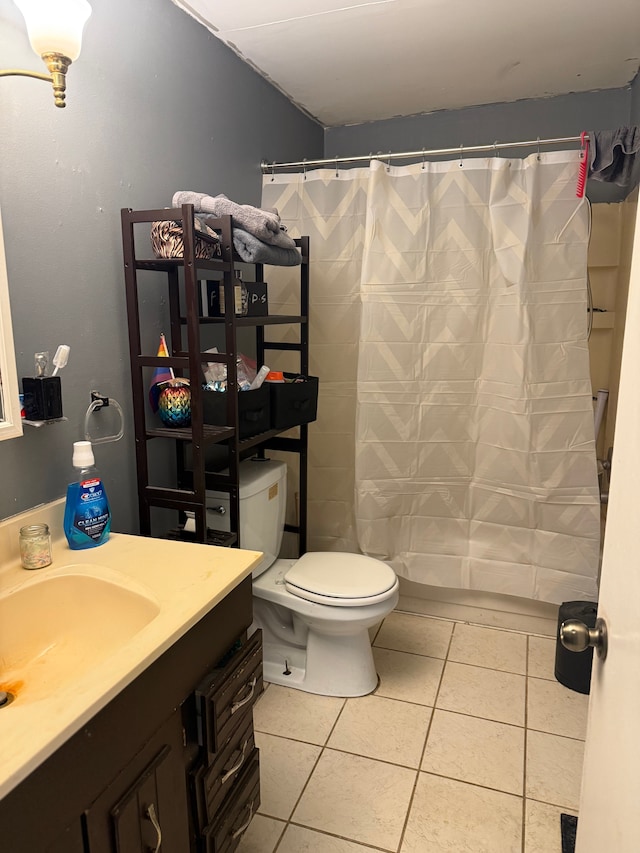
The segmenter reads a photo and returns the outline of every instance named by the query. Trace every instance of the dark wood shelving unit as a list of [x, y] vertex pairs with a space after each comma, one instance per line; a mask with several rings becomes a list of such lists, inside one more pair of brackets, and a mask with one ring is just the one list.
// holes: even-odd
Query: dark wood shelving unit
[[[239, 534], [239, 462], [252, 450], [263, 456], [268, 449], [299, 454], [299, 494], [298, 525], [285, 525], [286, 530], [297, 534], [300, 555], [306, 551], [307, 527], [307, 468], [308, 426], [304, 424], [298, 427], [299, 437], [281, 436], [281, 430], [268, 430], [247, 438], [239, 438], [238, 393], [226, 393], [226, 425], [204, 423], [203, 394], [210, 393], [202, 389], [202, 363], [218, 362], [226, 366], [228, 388], [237, 387], [237, 329], [244, 327], [255, 327], [256, 356], [258, 365], [265, 363], [265, 353], [270, 350], [299, 351], [301, 375], [309, 374], [308, 312], [309, 308], [309, 237], [303, 237], [295, 241], [301, 252], [300, 279], [300, 314], [241, 317], [234, 314], [235, 265], [254, 266], [255, 282], [264, 282], [264, 264], [247, 264], [233, 250], [231, 216], [207, 222], [220, 236], [221, 259], [201, 259], [196, 257], [196, 240], [214, 244], [213, 240], [195, 229], [193, 205], [172, 209], [138, 210], [123, 209], [121, 213], [130, 359], [131, 367], [140, 529], [141, 535], [151, 535], [151, 508], [155, 507], [195, 513], [195, 533], [184, 532], [182, 522], [167, 532], [168, 537], [209, 544], [242, 546]], [[171, 367], [177, 376], [189, 374], [191, 395], [191, 426], [179, 428], [165, 427], [148, 409], [147, 396], [151, 367]], [[158, 299], [167, 298], [169, 310], [168, 358], [142, 354], [141, 329], [145, 319], [139, 296], [138, 271], [159, 273]], [[184, 242], [184, 257], [177, 259], [136, 258], [136, 226], [145, 226], [145, 253], [152, 223], [161, 221], [181, 222]], [[175, 489], [149, 485], [148, 443], [157, 438], [173, 439], [176, 443], [177, 482]], [[200, 271], [217, 273], [224, 288], [226, 312], [223, 317], [203, 317], [199, 307], [199, 275]], [[228, 492], [230, 532], [207, 529], [206, 489]], [[225, 352], [214, 354], [202, 350], [200, 329], [208, 324], [224, 328]], [[300, 343], [265, 341], [265, 327], [284, 324], [300, 326]], [[212, 444], [227, 448], [228, 474], [207, 470], [206, 451]]]

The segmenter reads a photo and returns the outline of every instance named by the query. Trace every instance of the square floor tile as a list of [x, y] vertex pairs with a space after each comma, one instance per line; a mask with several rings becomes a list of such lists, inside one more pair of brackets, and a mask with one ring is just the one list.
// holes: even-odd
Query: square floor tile
[[533, 678], [529, 678], [527, 696], [527, 727], [531, 729], [583, 740], [586, 736], [587, 718], [589, 696], [571, 690], [558, 682]]
[[375, 695], [431, 706], [434, 704], [444, 664], [444, 660], [378, 648], [373, 648], [374, 659], [380, 682]]
[[365, 847], [356, 843], [295, 825], [289, 825], [278, 849], [278, 853], [371, 853], [371, 847]]
[[421, 770], [517, 795], [522, 795], [524, 775], [524, 729], [488, 720], [436, 710], [430, 730]]
[[289, 818], [321, 751], [320, 747], [262, 733], [255, 732], [256, 746], [260, 749], [261, 804], [259, 812], [265, 815], [286, 820]]
[[375, 641], [375, 646], [393, 650], [425, 655], [436, 658], [446, 658], [454, 623], [422, 616], [393, 612], [385, 619]]
[[525, 833], [525, 844], [524, 853], [562, 853], [561, 828], [560, 816], [562, 812], [576, 816], [578, 812], [527, 799], [526, 804]]
[[340, 698], [321, 696], [277, 685], [271, 685], [254, 708], [254, 728], [259, 731], [316, 744], [324, 745], [346, 700]]
[[448, 660], [519, 674], [526, 675], [527, 635], [478, 626], [456, 623], [448, 656]]
[[554, 672], [555, 668], [556, 640], [554, 639], [532, 636], [528, 637], [528, 676], [550, 680], [555, 680]]
[[424, 706], [372, 695], [348, 700], [328, 742], [329, 747], [414, 768], [419, 767], [432, 709]]
[[522, 799], [512, 795], [424, 773], [420, 774], [401, 849], [401, 853], [479, 853], [521, 853], [522, 837]]
[[437, 708], [516, 725], [524, 725], [525, 695], [525, 684], [526, 680], [524, 676], [447, 661], [436, 703]]
[[584, 742], [542, 732], [527, 731], [526, 772], [526, 797], [571, 809], [578, 809], [581, 784]]
[[416, 771], [358, 756], [325, 749], [293, 814], [292, 821], [355, 841], [373, 845], [392, 851], [397, 850], [416, 777]]
[[273, 853], [280, 838], [287, 824], [258, 814], [253, 817], [248, 829], [243, 836], [237, 849], [237, 853]]

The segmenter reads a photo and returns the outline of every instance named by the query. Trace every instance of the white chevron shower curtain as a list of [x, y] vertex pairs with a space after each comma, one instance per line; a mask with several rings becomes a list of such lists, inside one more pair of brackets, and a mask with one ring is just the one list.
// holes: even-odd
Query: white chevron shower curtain
[[310, 434], [310, 548], [358, 550], [389, 562], [400, 576], [425, 584], [490, 591], [552, 602], [596, 597], [600, 516], [586, 330], [587, 202], [575, 197], [578, 152], [553, 152], [520, 159], [473, 159], [392, 167], [374, 160], [369, 168], [264, 177], [263, 206], [277, 207], [292, 232], [311, 235], [311, 311], [312, 372], [320, 377], [319, 419]]

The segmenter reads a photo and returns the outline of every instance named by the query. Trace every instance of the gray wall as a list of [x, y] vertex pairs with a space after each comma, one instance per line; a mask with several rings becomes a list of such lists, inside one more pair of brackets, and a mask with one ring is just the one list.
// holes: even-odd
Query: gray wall
[[[0, 519], [64, 494], [70, 476], [71, 444], [81, 438], [91, 388], [117, 398], [126, 412], [126, 434], [122, 442], [95, 447], [96, 459], [111, 497], [115, 530], [136, 532], [137, 516], [133, 433], [119, 214], [121, 207], [146, 208], [169, 206], [175, 189], [192, 189], [224, 194], [243, 203], [259, 204], [261, 192], [260, 160], [322, 156], [324, 132], [203, 28], [167, 0], [92, 0], [93, 14], [86, 28], [82, 55], [69, 72], [67, 109], [55, 109], [50, 85], [30, 79], [0, 79], [0, 113], [2, 124], [2, 156], [0, 160], [0, 192], [19, 377], [33, 374], [33, 352], [70, 344], [70, 362], [62, 373], [64, 411], [69, 421], [37, 429], [26, 427], [24, 437], [0, 443]], [[0, 37], [3, 65], [43, 70], [29, 46], [22, 16], [10, 0], [0, 0]]]
[[631, 110], [630, 125], [640, 125], [640, 73], [638, 73], [633, 82], [631, 88]]
[[[572, 94], [545, 99], [532, 99], [462, 109], [325, 129], [325, 157], [394, 152], [455, 147], [462, 144], [471, 146], [492, 143], [579, 135], [581, 131], [609, 129], [631, 123], [632, 93], [635, 97], [636, 123], [640, 123], [640, 87], [637, 76], [634, 86], [602, 91]], [[625, 193], [617, 187], [589, 181], [587, 192], [592, 201], [619, 201]], [[525, 156], [527, 152], [519, 149], [516, 156]]]

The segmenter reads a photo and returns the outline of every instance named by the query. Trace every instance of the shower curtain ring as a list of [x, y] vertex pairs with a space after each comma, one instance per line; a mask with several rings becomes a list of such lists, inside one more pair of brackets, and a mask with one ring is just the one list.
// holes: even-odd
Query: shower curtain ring
[[338, 158], [336, 155], [335, 160], [335, 176], [336, 178], [339, 177], [338, 162]]
[[386, 170], [388, 174], [390, 171], [390, 165], [391, 149], [388, 153], [387, 163]]
[[303, 180], [306, 180], [306, 158], [303, 158]]
[[422, 163], [421, 170], [425, 171], [425, 150], [423, 146], [422, 151]]
[[273, 182], [275, 178], [275, 161], [272, 162], [271, 182]]
[[494, 157], [498, 158], [499, 157], [498, 150], [498, 142], [496, 139], [493, 144], [494, 152]]
[[462, 168], [463, 168], [463, 146], [461, 143], [460, 148], [460, 156], [459, 167]]
[[540, 152], [540, 138], [538, 135], [537, 140], [537, 160], [539, 163], [541, 159]]

